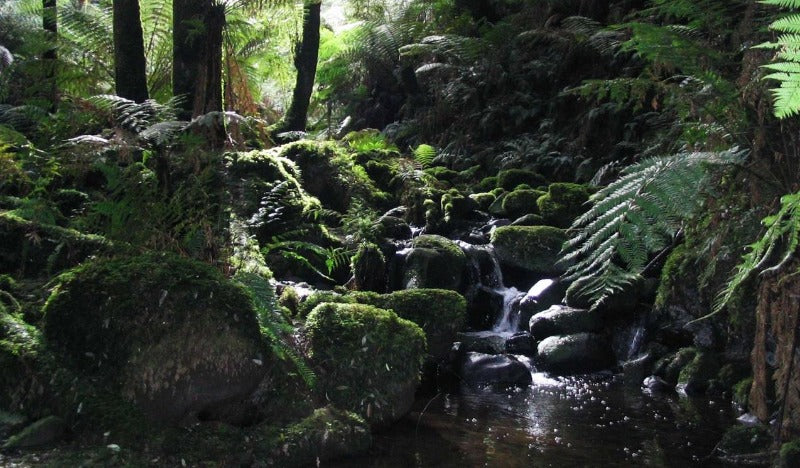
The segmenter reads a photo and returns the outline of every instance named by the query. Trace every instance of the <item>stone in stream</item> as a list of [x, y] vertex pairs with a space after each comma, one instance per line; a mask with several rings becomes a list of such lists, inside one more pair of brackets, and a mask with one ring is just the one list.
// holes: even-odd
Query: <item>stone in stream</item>
[[542, 279], [535, 283], [515, 306], [514, 312], [519, 318], [517, 323], [524, 324], [529, 324], [531, 317], [538, 313], [546, 310], [552, 306], [559, 304], [563, 300], [566, 289], [566, 285], [563, 281], [556, 279]]
[[55, 416], [48, 416], [28, 426], [17, 434], [13, 436], [3, 445], [3, 449], [15, 449], [37, 447], [53, 443], [63, 438], [66, 433], [67, 427], [66, 423], [62, 418]]
[[491, 240], [494, 245], [497, 257], [505, 273], [519, 273], [514, 275], [526, 280], [552, 276], [564, 273], [566, 265], [557, 263], [562, 246], [567, 239], [565, 230], [549, 226], [504, 226], [496, 229], [492, 234]]
[[527, 366], [511, 355], [494, 355], [471, 352], [465, 355], [461, 365], [461, 376], [465, 384], [494, 384], [528, 386], [532, 381], [531, 373]]
[[506, 342], [510, 335], [509, 333], [486, 331], [477, 332], [459, 333], [457, 339], [461, 344], [461, 352], [474, 352], [486, 354], [504, 354], [506, 347]]
[[519, 332], [508, 338], [505, 343], [505, 351], [509, 354], [516, 354], [530, 356], [536, 356], [537, 348], [536, 342], [530, 334], [526, 332]]
[[535, 338], [540, 340], [555, 335], [567, 335], [584, 332], [597, 332], [602, 328], [603, 324], [601, 316], [596, 312], [583, 309], [576, 309], [560, 305], [553, 305], [548, 309], [533, 316], [529, 322], [529, 331]]
[[609, 342], [603, 335], [588, 333], [580, 333], [569, 335], [548, 337], [539, 343], [537, 349], [540, 368], [548, 372], [563, 375], [567, 375], [597, 371], [611, 367], [614, 363]]
[[466, 265], [466, 256], [459, 246], [452, 241], [444, 237], [436, 235], [422, 235], [413, 240], [411, 251], [406, 255], [403, 276], [403, 289], [422, 288], [435, 288], [457, 290], [461, 287]]
[[504, 297], [500, 292], [494, 289], [483, 286], [478, 286], [474, 293], [468, 305], [467, 316], [467, 323], [470, 328], [476, 330], [484, 330], [490, 328], [503, 313]]

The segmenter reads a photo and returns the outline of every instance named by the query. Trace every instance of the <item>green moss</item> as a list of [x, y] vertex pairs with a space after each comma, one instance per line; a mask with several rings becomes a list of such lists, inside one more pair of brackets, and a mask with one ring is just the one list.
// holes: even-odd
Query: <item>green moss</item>
[[407, 288], [436, 288], [457, 290], [461, 284], [463, 270], [466, 264], [466, 255], [454, 242], [444, 237], [436, 235], [423, 235], [414, 239], [412, 243], [413, 249], [406, 259], [404, 279]]
[[124, 246], [115, 246], [101, 236], [84, 234], [71, 229], [26, 220], [7, 212], [0, 214], [0, 271], [15, 272], [22, 277], [34, 277], [56, 273], [79, 263], [91, 255], [109, 254], [116, 250], [124, 250]]
[[778, 464], [779, 468], [787, 468], [800, 466], [800, 439], [795, 439], [795, 440], [782, 444], [780, 448]]
[[0, 301], [0, 410], [20, 411], [30, 409], [31, 401], [36, 395], [35, 389], [42, 388], [43, 380], [47, 378], [46, 373], [39, 358], [43, 348], [39, 331], [26, 323], [20, 318], [7, 312], [4, 305]]
[[753, 381], [753, 377], [748, 377], [743, 379], [733, 386], [733, 401], [739, 405], [744, 408], [748, 407], [749, 400], [749, 396]]
[[718, 445], [718, 449], [724, 453], [730, 455], [738, 455], [759, 453], [767, 450], [772, 442], [772, 438], [767, 427], [761, 426], [749, 426], [739, 425], [731, 427], [723, 436], [722, 439]]
[[540, 213], [543, 217], [546, 223], [558, 227], [567, 228], [572, 224], [573, 220], [583, 213], [587, 208], [585, 205], [589, 198], [590, 192], [585, 186], [571, 183], [553, 183], [548, 188], [548, 192], [538, 198], [537, 203]]
[[384, 292], [386, 285], [386, 263], [383, 254], [376, 244], [369, 243], [362, 243], [353, 257], [351, 262], [355, 285], [356, 289], [362, 291], [369, 291]]
[[465, 196], [456, 190], [452, 189], [442, 196], [440, 204], [442, 213], [444, 214], [446, 220], [462, 219], [466, 218], [478, 207], [473, 199]]
[[58, 285], [45, 305], [45, 335], [48, 343], [59, 355], [83, 374], [99, 377], [110, 391], [117, 391], [130, 400], [136, 400], [157, 419], [179, 417], [191, 408], [193, 385], [214, 385], [215, 379], [229, 380], [229, 391], [239, 394], [262, 373], [254, 359], [266, 360], [269, 356], [250, 297], [244, 290], [230, 282], [210, 266], [171, 255], [147, 254], [139, 256], [89, 262], [60, 276]]
[[659, 284], [654, 305], [658, 309], [666, 306], [669, 298], [673, 293], [675, 285], [685, 279], [684, 271], [688, 264], [691, 258], [690, 252], [684, 242], [673, 249], [668, 256], [666, 261], [661, 271]]
[[694, 359], [698, 351], [694, 348], [688, 347], [683, 348], [672, 354], [665, 356], [659, 360], [656, 364], [654, 373], [670, 383], [677, 383], [682, 369]]
[[547, 183], [546, 182], [545, 178], [539, 174], [533, 171], [520, 169], [509, 169], [498, 172], [497, 186], [509, 191], [521, 184], [526, 184], [532, 187], [536, 187]]
[[311, 360], [324, 376], [319, 382], [319, 391], [337, 406], [357, 413], [373, 424], [386, 423], [397, 419], [410, 408], [415, 390], [419, 382], [419, 374], [425, 353], [426, 343], [423, 331], [414, 323], [400, 318], [393, 312], [361, 304], [343, 304], [323, 303], [314, 308], [306, 322]]
[[498, 176], [490, 176], [483, 179], [477, 184], [477, 189], [487, 192], [494, 190], [498, 185]]
[[486, 192], [484, 193], [471, 194], [470, 197], [475, 201], [477, 205], [480, 210], [484, 211], [488, 210], [489, 206], [496, 200], [496, 196], [491, 193]]
[[517, 218], [527, 214], [538, 214], [537, 200], [545, 193], [535, 190], [525, 189], [523, 190], [515, 190], [507, 195], [503, 201], [502, 207], [508, 217], [513, 218]]
[[307, 317], [310, 312], [317, 306], [324, 303], [357, 303], [357, 302], [354, 296], [349, 294], [341, 294], [331, 291], [317, 291], [308, 296], [299, 306], [299, 317]]
[[355, 414], [330, 407], [316, 409], [309, 417], [281, 431], [274, 456], [279, 461], [281, 466], [306, 466], [347, 455], [350, 456], [365, 452], [371, 446], [371, 435], [369, 427], [362, 418]]
[[299, 296], [294, 288], [290, 286], [286, 286], [283, 290], [278, 300], [279, 304], [284, 307], [289, 311], [291, 316], [293, 316], [297, 314], [299, 308], [300, 300]]
[[709, 352], [703, 351], [698, 351], [692, 360], [685, 365], [681, 370], [678, 376], [678, 384], [689, 394], [696, 394], [705, 392], [708, 389], [710, 381], [715, 378], [719, 369], [719, 362], [715, 355]]
[[493, 233], [491, 239], [498, 257], [503, 263], [541, 275], [557, 275], [563, 273], [564, 267], [555, 263], [562, 246], [567, 239], [565, 231], [561, 229], [549, 226], [505, 226], [496, 229]]
[[438, 180], [447, 182], [452, 183], [459, 177], [459, 173], [445, 167], [437, 166], [423, 170], [424, 172], [434, 177]]

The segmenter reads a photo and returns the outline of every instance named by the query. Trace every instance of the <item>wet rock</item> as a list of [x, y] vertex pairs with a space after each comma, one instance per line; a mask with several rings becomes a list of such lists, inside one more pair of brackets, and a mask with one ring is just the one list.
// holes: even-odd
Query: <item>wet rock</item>
[[719, 369], [719, 362], [712, 353], [704, 351], [698, 351], [692, 360], [685, 365], [681, 370], [678, 379], [677, 388], [689, 395], [693, 395], [704, 394], [715, 377]]
[[566, 289], [565, 283], [557, 279], [542, 279], [534, 284], [515, 306], [514, 312], [519, 318], [517, 323], [524, 324], [529, 324], [531, 317], [538, 313], [546, 310], [552, 306], [560, 303], [564, 296]]
[[656, 363], [653, 373], [657, 376], [662, 378], [673, 385], [677, 384], [680, 373], [683, 368], [694, 359], [697, 353], [696, 349], [692, 348], [682, 348], [676, 352], [665, 356]]
[[[502, 208], [506, 216], [510, 218], [518, 218], [525, 215], [538, 215], [537, 199], [546, 193], [542, 191], [529, 189], [522, 189], [510, 192], [504, 199], [502, 204]], [[538, 223], [539, 226], [544, 223]]]
[[535, 226], [544, 224], [541, 215], [535, 214], [527, 214], [522, 216], [515, 219], [510, 225], [513, 226]]
[[537, 348], [538, 360], [542, 369], [548, 372], [563, 375], [591, 372], [609, 368], [613, 365], [613, 359], [608, 341], [603, 335], [588, 333], [578, 333], [578, 334], [548, 337], [539, 343]]
[[457, 338], [461, 345], [462, 352], [474, 352], [486, 354], [504, 354], [506, 347], [506, 342], [510, 334], [499, 333], [488, 331], [482, 331], [480, 332], [459, 333]]
[[585, 205], [588, 200], [590, 193], [586, 186], [572, 183], [552, 183], [548, 188], [548, 192], [537, 198], [537, 205], [540, 213], [546, 224], [563, 228], [569, 227], [575, 219], [587, 209]]
[[352, 266], [354, 283], [355, 289], [362, 291], [384, 292], [387, 283], [386, 272], [386, 263], [382, 252], [375, 244], [367, 243], [362, 243], [359, 247], [355, 255], [352, 259]]
[[527, 386], [533, 381], [529, 369], [521, 362], [512, 356], [506, 355], [493, 355], [478, 353], [467, 353], [462, 364], [461, 373], [463, 381], [468, 384], [493, 384]]
[[729, 456], [760, 453], [768, 450], [773, 441], [768, 427], [761, 425], [752, 426], [738, 425], [732, 427], [726, 431], [716, 449], [719, 452], [724, 456]]
[[652, 375], [645, 378], [642, 382], [642, 387], [652, 392], [657, 393], [661, 393], [671, 391], [674, 387], [660, 377]]
[[537, 349], [537, 344], [533, 337], [529, 333], [521, 332], [514, 335], [507, 340], [505, 344], [505, 352], [509, 354], [519, 354], [529, 356], [535, 356]]
[[553, 305], [545, 311], [539, 313], [530, 318], [529, 325], [529, 331], [535, 338], [540, 340], [550, 336], [559, 335], [567, 335], [584, 332], [597, 332], [602, 328], [603, 322], [599, 314], [596, 312], [583, 309], [576, 309], [560, 305]]
[[491, 327], [502, 313], [504, 304], [504, 296], [496, 290], [483, 286], [479, 286], [473, 295], [468, 305], [467, 318], [467, 323], [470, 328], [474, 330], [484, 330]]
[[62, 418], [55, 416], [48, 416], [26, 427], [20, 432], [9, 439], [3, 446], [4, 449], [15, 449], [37, 447], [51, 444], [60, 440], [65, 436], [67, 428], [66, 422]]
[[651, 354], [645, 354], [636, 358], [625, 361], [622, 365], [624, 380], [625, 384], [629, 386], [636, 387], [640, 386], [649, 372], [653, 361]]

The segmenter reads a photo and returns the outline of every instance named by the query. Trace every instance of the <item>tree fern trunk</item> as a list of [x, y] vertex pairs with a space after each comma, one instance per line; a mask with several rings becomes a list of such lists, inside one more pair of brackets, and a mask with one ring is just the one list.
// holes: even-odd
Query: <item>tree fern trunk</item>
[[138, 102], [142, 102], [148, 99], [148, 95], [144, 46], [139, 4], [138, 0], [113, 0], [113, 19], [115, 74], [115, 87], [117, 95]]
[[179, 117], [187, 120], [192, 117], [196, 98], [197, 79], [200, 65], [203, 61], [207, 31], [205, 23], [206, 12], [211, 8], [211, 0], [173, 0], [173, 95], [183, 97], [180, 107], [181, 111]]
[[[757, 333], [752, 359], [754, 371], [754, 381], [750, 396], [751, 411], [765, 423], [777, 409], [778, 413], [777, 438], [783, 440], [800, 435], [800, 348], [800, 286], [800, 260], [787, 265], [776, 274], [764, 279], [759, 289], [759, 301], [757, 309]], [[777, 402], [777, 407], [770, 403]]]
[[302, 40], [296, 52], [295, 61], [297, 76], [291, 103], [281, 126], [281, 131], [304, 131], [306, 127], [306, 122], [309, 104], [315, 80], [320, 40], [320, 16], [321, 2], [317, 1], [306, 5], [304, 15]]
[[50, 103], [50, 110], [55, 111], [57, 107], [58, 96], [57, 75], [56, 71], [58, 54], [57, 53], [58, 22], [57, 19], [57, 4], [56, 0], [43, 0], [43, 14], [42, 19], [43, 28], [46, 32], [51, 45], [43, 54], [44, 78], [44, 84], [46, 91], [46, 98]]

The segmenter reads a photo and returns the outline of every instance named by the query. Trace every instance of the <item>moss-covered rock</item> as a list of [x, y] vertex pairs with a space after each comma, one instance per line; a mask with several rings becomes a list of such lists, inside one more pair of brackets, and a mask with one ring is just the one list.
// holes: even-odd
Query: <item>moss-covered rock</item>
[[496, 254], [501, 264], [521, 269], [538, 276], [549, 276], [560, 275], [565, 271], [563, 265], [556, 264], [561, 247], [567, 239], [565, 231], [561, 229], [549, 226], [506, 226], [495, 229], [491, 237], [491, 241], [494, 245]]
[[356, 289], [362, 291], [368, 291], [383, 292], [386, 287], [386, 263], [383, 255], [380, 249], [375, 244], [367, 243], [362, 243], [359, 247], [352, 259], [352, 269], [354, 277], [354, 284]]
[[371, 446], [371, 437], [370, 428], [362, 418], [355, 414], [329, 406], [315, 410], [310, 416], [286, 428], [281, 431], [274, 450], [271, 457], [281, 466], [309, 466], [345, 456], [353, 456], [365, 452]]
[[438, 289], [412, 289], [399, 291], [373, 298], [367, 302], [380, 308], [392, 310], [400, 317], [411, 321], [420, 326], [425, 333], [428, 345], [428, 354], [435, 360], [441, 360], [445, 358], [458, 333], [463, 329], [466, 322], [466, 299], [455, 291]]
[[520, 217], [511, 222], [510, 226], [539, 226], [543, 225], [543, 218], [538, 214], [528, 214]]
[[779, 453], [778, 468], [788, 468], [800, 466], [800, 439], [795, 439], [795, 440], [782, 444]]
[[589, 333], [578, 333], [578, 334], [548, 337], [540, 342], [537, 347], [537, 359], [542, 369], [556, 374], [565, 375], [597, 371], [608, 368], [614, 364], [610, 343], [603, 335]]
[[759, 425], [753, 426], [738, 425], [732, 427], [723, 435], [722, 439], [717, 446], [717, 450], [728, 456], [759, 453], [767, 450], [772, 442], [772, 438], [767, 427]]
[[734, 385], [732, 394], [732, 398], [734, 402], [744, 408], [748, 408], [748, 403], [750, 391], [753, 383], [753, 377], [748, 377], [743, 379]]
[[361, 304], [344, 304], [324, 303], [317, 306], [309, 315], [306, 322], [309, 351], [312, 363], [319, 371], [318, 390], [338, 407], [355, 412], [363, 417], [373, 426], [385, 425], [398, 419], [410, 409], [419, 380], [421, 367], [426, 351], [424, 332], [414, 323], [400, 318], [393, 312]]
[[547, 184], [545, 178], [539, 174], [533, 171], [520, 169], [507, 169], [498, 173], [497, 180], [497, 186], [509, 191], [521, 184], [526, 184], [531, 187], [536, 187]]
[[498, 189], [498, 191], [492, 193], [496, 196], [495, 200], [491, 203], [487, 209], [488, 213], [496, 217], [505, 217], [506, 215], [503, 205], [505, 199], [510, 192], [505, 192], [501, 189]]
[[494, 194], [487, 192], [483, 192], [469, 195], [470, 198], [474, 200], [479, 210], [487, 211], [490, 205], [496, 200], [496, 196]]
[[690, 395], [703, 394], [708, 388], [710, 383], [715, 377], [719, 369], [719, 361], [712, 353], [705, 351], [698, 351], [692, 360], [685, 365], [681, 370], [678, 377], [678, 388]]
[[414, 239], [411, 250], [405, 260], [403, 282], [405, 289], [420, 288], [424, 289], [432, 288], [458, 290], [462, 283], [463, 272], [466, 266], [466, 255], [454, 242], [444, 237], [436, 235], [423, 235]]
[[694, 348], [688, 347], [681, 349], [674, 353], [666, 355], [657, 362], [654, 368], [654, 374], [659, 377], [663, 378], [667, 382], [671, 384], [677, 384], [681, 370], [694, 360], [698, 351]]
[[51, 444], [59, 440], [65, 436], [67, 429], [66, 421], [57, 416], [49, 416], [39, 420], [28, 426], [21, 431], [10, 438], [3, 446], [4, 449], [16, 449], [38, 447]]
[[478, 189], [483, 191], [488, 192], [498, 187], [498, 176], [490, 176], [481, 180], [477, 185]]
[[477, 204], [472, 198], [465, 196], [456, 190], [452, 189], [443, 195], [441, 199], [441, 211], [444, 215], [446, 221], [452, 221], [458, 219], [463, 219], [468, 218], [473, 211], [478, 208]]
[[152, 418], [163, 422], [173, 422], [211, 408], [220, 403], [243, 398], [253, 391], [265, 373], [266, 363], [271, 357], [265, 345], [251, 300], [244, 290], [227, 281], [219, 272], [204, 264], [170, 255], [148, 254], [132, 257], [89, 262], [61, 276], [59, 284], [45, 305], [45, 335], [49, 346], [81, 373], [99, 379], [106, 388], [133, 402]]
[[585, 203], [589, 200], [590, 192], [585, 186], [571, 183], [553, 183], [548, 188], [548, 192], [540, 196], [537, 200], [539, 211], [547, 224], [563, 228], [569, 227], [575, 219], [586, 210]]
[[412, 231], [409, 225], [403, 219], [393, 216], [384, 215], [379, 218], [378, 223], [381, 231], [381, 235], [390, 239], [400, 239], [398, 240], [410, 239], [412, 235]]
[[20, 318], [7, 312], [4, 305], [0, 301], [0, 410], [14, 412], [23, 411], [29, 413], [37, 414], [34, 402], [36, 398], [42, 397], [43, 390], [47, 385], [50, 378], [42, 364], [41, 359], [44, 352], [40, 334], [38, 330], [26, 323]]
[[424, 170], [424, 172], [432, 176], [441, 181], [445, 181], [450, 183], [454, 183], [459, 176], [459, 172], [440, 166], [436, 166]]
[[[111, 253], [114, 249], [111, 243], [101, 236], [84, 234], [71, 229], [26, 220], [9, 213], [0, 213], [0, 272], [17, 274], [21, 276], [34, 277], [50, 273], [55, 273], [76, 265], [92, 255]], [[124, 248], [120, 245], [117, 249]]]
[[538, 214], [537, 200], [546, 193], [536, 190], [526, 189], [515, 190], [507, 195], [503, 201], [502, 207], [507, 216], [513, 219], [529, 214]]

